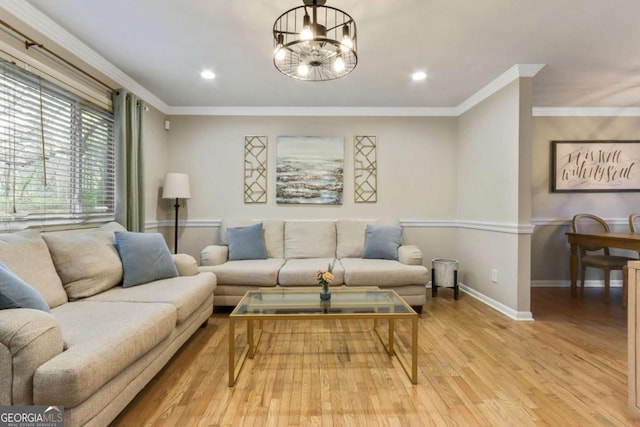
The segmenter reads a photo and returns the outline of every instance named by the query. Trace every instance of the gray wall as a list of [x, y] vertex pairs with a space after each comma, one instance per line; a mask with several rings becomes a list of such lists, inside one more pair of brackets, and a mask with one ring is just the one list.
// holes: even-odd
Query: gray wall
[[[226, 218], [398, 218], [413, 226], [405, 228], [405, 241], [419, 245], [425, 255], [425, 266], [435, 257], [458, 257], [461, 262], [461, 279], [469, 290], [517, 316], [525, 316], [529, 310], [529, 284], [568, 285], [568, 248], [564, 234], [570, 217], [578, 211], [593, 212], [610, 220], [616, 229], [625, 229], [627, 213], [640, 211], [640, 197], [637, 193], [577, 194], [555, 194], [549, 192], [549, 141], [567, 139], [635, 139], [640, 132], [640, 118], [556, 117], [531, 117], [531, 79], [518, 79], [459, 117], [272, 117], [172, 116], [170, 131], [164, 131], [162, 114], [154, 110], [149, 111], [145, 129], [152, 139], [145, 147], [147, 162], [147, 217], [150, 223], [159, 224], [171, 247], [173, 242], [173, 204], [158, 197], [166, 171], [189, 172], [192, 183], [192, 197], [181, 210], [181, 219], [189, 225], [179, 227], [181, 251], [197, 257], [203, 247], [218, 240], [219, 220]], [[345, 136], [345, 159], [344, 204], [340, 206], [288, 206], [275, 204], [276, 139], [278, 135], [312, 135]], [[269, 139], [268, 162], [268, 204], [248, 205], [243, 203], [243, 140], [245, 135], [266, 135]], [[353, 139], [354, 135], [376, 135], [378, 140], [379, 196], [376, 204], [357, 204], [353, 202]], [[498, 283], [491, 283], [491, 269], [498, 269]], [[530, 223], [537, 225], [532, 235], [526, 233]], [[601, 280], [597, 274], [589, 277]]]
[[144, 113], [144, 129], [143, 152], [144, 164], [145, 218], [147, 222], [166, 218], [167, 213], [168, 201], [161, 199], [160, 189], [167, 169], [168, 143], [168, 134], [164, 129], [164, 114], [150, 106]]
[[[443, 220], [450, 221], [456, 217], [456, 118], [260, 117], [175, 116], [171, 118], [168, 149], [168, 170], [190, 173], [192, 198], [185, 203], [184, 216], [192, 226], [180, 229], [180, 249], [197, 257], [202, 248], [217, 241], [217, 227], [211, 223], [224, 218], [282, 218], [286, 219], [347, 218], [388, 218], [437, 222]], [[342, 206], [309, 206], [279, 205], [275, 203], [276, 140], [278, 135], [344, 136], [345, 145], [344, 201]], [[268, 202], [264, 204], [245, 204], [243, 197], [243, 171], [244, 139], [245, 135], [265, 135], [269, 137], [268, 156]], [[377, 136], [378, 182], [378, 202], [374, 204], [354, 204], [353, 173], [353, 140], [355, 135], [373, 135]], [[436, 257], [450, 257], [455, 255], [455, 229], [438, 227], [407, 227], [403, 238], [406, 242], [417, 244], [424, 251], [426, 263]], [[173, 214], [165, 212], [157, 218], [173, 218]], [[172, 243], [173, 237], [168, 234], [167, 239]]]
[[[526, 129], [530, 128], [531, 94], [531, 79], [520, 79], [513, 82], [458, 118], [458, 220], [462, 226], [457, 230], [457, 250], [462, 272], [461, 280], [465, 285], [488, 299], [488, 303], [500, 306], [517, 318], [530, 318], [529, 234], [520, 232], [521, 226], [528, 226], [530, 217], [529, 201], [530, 171], [530, 139]], [[492, 270], [497, 271], [497, 282], [492, 281]]]
[[[569, 247], [564, 233], [570, 230], [570, 219], [574, 214], [584, 212], [592, 213], [607, 219], [614, 230], [628, 231], [627, 219], [629, 214], [640, 212], [640, 193], [550, 193], [550, 140], [640, 140], [640, 117], [534, 117], [532, 159], [532, 221], [536, 225], [532, 240], [532, 280], [534, 285], [556, 285], [567, 286], [569, 279]], [[589, 268], [587, 280], [596, 280], [599, 286], [603, 274]], [[620, 273], [614, 272], [614, 279], [621, 280]]]

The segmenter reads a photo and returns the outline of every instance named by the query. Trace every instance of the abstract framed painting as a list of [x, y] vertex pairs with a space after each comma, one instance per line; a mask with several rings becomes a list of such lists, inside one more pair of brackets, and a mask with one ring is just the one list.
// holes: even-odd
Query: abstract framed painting
[[278, 136], [276, 140], [277, 146], [276, 199], [277, 204], [288, 204], [341, 205], [343, 200], [344, 144], [344, 137], [294, 136]]

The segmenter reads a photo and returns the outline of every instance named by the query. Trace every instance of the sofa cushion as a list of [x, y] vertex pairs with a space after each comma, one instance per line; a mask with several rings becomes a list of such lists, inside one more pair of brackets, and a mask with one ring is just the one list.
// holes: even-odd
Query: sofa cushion
[[165, 303], [173, 305], [176, 309], [178, 325], [184, 321], [208, 298], [212, 295], [216, 287], [216, 277], [210, 273], [203, 273], [198, 275], [171, 278], [159, 280], [129, 288], [116, 287], [87, 299], [87, 301], [113, 301], [118, 302]]
[[381, 259], [398, 260], [398, 250], [402, 233], [401, 227], [367, 225], [366, 232], [365, 245], [363, 251], [362, 258], [377, 259]]
[[[292, 286], [313, 285], [320, 286], [316, 277], [316, 271], [327, 271], [328, 265], [334, 262], [334, 258], [311, 258], [307, 259], [289, 259], [279, 271], [278, 282], [281, 286]], [[330, 283], [330, 285], [342, 285], [344, 282], [344, 270], [339, 261], [336, 261], [333, 270], [334, 279]]]
[[332, 221], [287, 221], [285, 224], [285, 259], [298, 258], [334, 258], [336, 255], [336, 224]]
[[361, 258], [364, 246], [367, 223], [368, 222], [356, 220], [338, 220], [336, 223], [337, 243], [336, 256], [338, 259], [345, 258]]
[[428, 271], [426, 267], [415, 265], [406, 265], [394, 260], [351, 258], [340, 259], [345, 272], [345, 284], [348, 286], [378, 286], [383, 287], [390, 286], [413, 285], [426, 285], [428, 282]]
[[266, 259], [267, 257], [263, 233], [263, 227], [262, 222], [251, 226], [229, 228], [227, 231], [227, 236], [229, 244], [229, 249], [228, 260], [234, 260], [261, 259]]
[[177, 270], [163, 236], [159, 233], [115, 232], [115, 239], [118, 252], [122, 261], [123, 269], [123, 287], [128, 287], [150, 282], [156, 280], [179, 276]]
[[262, 223], [266, 251], [268, 258], [276, 258], [280, 259], [284, 258], [284, 221], [280, 220], [251, 220], [241, 219], [239, 220], [224, 220], [220, 230], [220, 244], [227, 246], [228, 244], [228, 236], [227, 232], [228, 228], [241, 227]]
[[34, 378], [34, 404], [55, 404], [73, 408], [88, 398], [109, 381], [169, 336], [176, 326], [176, 311], [173, 305], [158, 303], [103, 302], [82, 300], [62, 305], [52, 310], [52, 314], [57, 318], [61, 325], [65, 349], [62, 353], [40, 366], [36, 371]]
[[229, 261], [221, 265], [201, 267], [198, 269], [201, 271], [214, 273], [216, 277], [218, 285], [243, 285], [266, 286], [276, 286], [278, 278], [278, 272], [284, 263], [285, 259], [276, 259], [271, 258], [264, 260], [251, 260]]
[[69, 300], [56, 271], [48, 248], [45, 242], [37, 232], [30, 230], [10, 234], [0, 235], [0, 259], [9, 269], [41, 294], [51, 309], [65, 303]]
[[49, 307], [43, 297], [34, 289], [16, 275], [0, 261], [0, 309], [23, 308], [30, 308], [50, 312]]
[[107, 231], [112, 225], [92, 231], [64, 235], [44, 234], [43, 237], [47, 244], [56, 269], [68, 296], [71, 301], [97, 294], [118, 284], [122, 281], [123, 273], [122, 264], [115, 245], [114, 231]]

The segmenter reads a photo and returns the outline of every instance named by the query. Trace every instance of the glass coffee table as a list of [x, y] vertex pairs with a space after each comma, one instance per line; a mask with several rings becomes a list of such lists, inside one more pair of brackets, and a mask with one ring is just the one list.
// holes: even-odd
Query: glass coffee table
[[[359, 287], [357, 288], [332, 288], [332, 297], [330, 301], [320, 301], [319, 288], [273, 288], [248, 291], [229, 316], [229, 387], [234, 385], [247, 357], [253, 359], [263, 331], [263, 320], [315, 320], [338, 319], [370, 319], [374, 321], [374, 330], [390, 356], [395, 355], [413, 384], [417, 384], [417, 367], [418, 315], [394, 290], [382, 290], [375, 287]], [[394, 319], [411, 319], [411, 359], [410, 363], [401, 355], [396, 352], [394, 346], [395, 336]], [[235, 352], [235, 327], [237, 321], [247, 321], [247, 343], [236, 361]], [[378, 327], [380, 321], [388, 321], [387, 336], [383, 336], [384, 332]], [[258, 327], [254, 329], [254, 321], [258, 321]]]

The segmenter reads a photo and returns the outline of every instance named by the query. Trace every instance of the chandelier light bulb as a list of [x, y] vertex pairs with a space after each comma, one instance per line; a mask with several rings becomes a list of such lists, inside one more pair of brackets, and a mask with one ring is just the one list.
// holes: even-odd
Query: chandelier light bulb
[[311, 29], [311, 24], [310, 17], [306, 12], [303, 18], [303, 25], [302, 29], [300, 33], [300, 39], [306, 41], [312, 40], [314, 37], [313, 31]]
[[283, 61], [286, 57], [286, 50], [282, 47], [278, 47], [275, 52], [275, 59], [278, 61]]
[[300, 32], [300, 36], [301, 40], [308, 41], [312, 40], [314, 37], [313, 31], [307, 26]]
[[302, 76], [306, 76], [309, 72], [309, 66], [305, 63], [300, 63], [300, 64], [297, 69], [298, 75]]
[[343, 37], [341, 41], [341, 49], [344, 53], [345, 52], [353, 48], [353, 42], [350, 36], [350, 32], [349, 27], [348, 25], [344, 25], [343, 28]]
[[346, 52], [353, 48], [353, 41], [348, 37], [344, 37], [341, 41], [341, 47], [340, 47], [342, 52]]
[[345, 67], [345, 63], [342, 57], [343, 56], [337, 56], [336, 60], [334, 62], [333, 67], [336, 72], [340, 72], [344, 71]]

